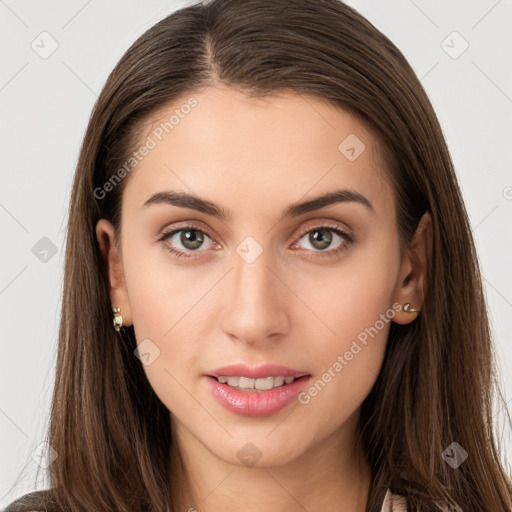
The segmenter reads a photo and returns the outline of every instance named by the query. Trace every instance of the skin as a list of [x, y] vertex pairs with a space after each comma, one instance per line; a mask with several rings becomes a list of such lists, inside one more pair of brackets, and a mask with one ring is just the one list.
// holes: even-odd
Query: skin
[[[368, 343], [307, 405], [294, 402], [272, 417], [243, 418], [223, 408], [213, 397], [201, 377], [212, 369], [234, 362], [257, 366], [265, 362], [282, 364], [311, 374], [315, 383], [366, 327], [372, 326], [393, 304], [411, 302], [414, 308], [421, 310], [431, 225], [430, 215], [424, 214], [411, 245], [401, 254], [396, 223], [394, 193], [384, 176], [376, 137], [353, 116], [318, 99], [289, 92], [253, 100], [239, 91], [219, 85], [193, 95], [199, 103], [132, 171], [123, 194], [120, 248], [115, 244], [113, 226], [103, 218], [96, 225], [97, 238], [109, 269], [112, 305], [121, 308], [124, 325], [134, 325], [138, 344], [148, 337], [160, 350], [160, 356], [143, 368], [152, 387], [171, 412], [169, 424], [193, 480], [191, 493], [185, 497], [186, 506], [207, 512], [224, 510], [317, 511], [365, 511], [371, 471], [360, 450], [353, 446], [360, 406], [370, 391], [380, 371], [391, 320], [404, 325], [415, 320], [418, 314], [399, 311]], [[232, 211], [233, 218], [227, 223], [204, 213], [167, 204], [141, 207], [152, 194], [166, 189], [192, 193]], [[372, 202], [373, 211], [356, 202], [339, 203], [293, 218], [280, 220], [281, 212], [290, 204], [341, 188], [355, 190]], [[331, 231], [332, 243], [323, 251], [308, 234], [327, 220], [353, 235], [354, 241], [332, 258], [323, 254], [348, 242]], [[189, 225], [206, 232], [202, 246], [193, 250], [179, 241], [181, 233], [157, 242], [158, 234]], [[160, 109], [148, 121], [144, 138], [189, 98], [189, 94]], [[337, 147], [350, 134], [356, 134], [367, 148], [352, 162]], [[247, 236], [252, 236], [264, 251], [249, 265], [235, 250]], [[261, 458], [250, 468], [236, 454], [249, 441], [261, 452]], [[178, 258], [167, 251], [166, 244], [190, 253], [196, 257]]]

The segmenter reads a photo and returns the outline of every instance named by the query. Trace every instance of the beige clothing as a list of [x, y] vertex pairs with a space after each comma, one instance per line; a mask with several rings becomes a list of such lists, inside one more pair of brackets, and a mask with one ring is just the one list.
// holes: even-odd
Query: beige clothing
[[380, 512], [407, 512], [407, 502], [406, 498], [398, 494], [394, 494], [388, 489], [385, 495], [381, 510]]

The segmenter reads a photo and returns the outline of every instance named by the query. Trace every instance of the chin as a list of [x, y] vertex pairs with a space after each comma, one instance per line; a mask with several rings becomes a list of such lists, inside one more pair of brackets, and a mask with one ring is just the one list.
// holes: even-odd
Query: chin
[[252, 435], [246, 431], [237, 435], [231, 431], [233, 438], [226, 434], [222, 440], [216, 439], [202, 440], [203, 444], [218, 458], [227, 463], [241, 467], [254, 468], [276, 467], [285, 465], [297, 459], [307, 451], [310, 442], [309, 435], [305, 436], [296, 431], [292, 434], [285, 429], [279, 432], [280, 427], [274, 425], [270, 428], [260, 429]]

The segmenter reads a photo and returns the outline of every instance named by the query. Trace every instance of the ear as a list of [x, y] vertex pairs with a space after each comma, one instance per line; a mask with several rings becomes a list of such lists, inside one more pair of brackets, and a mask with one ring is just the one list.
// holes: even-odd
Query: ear
[[96, 235], [104, 261], [107, 267], [109, 282], [109, 291], [111, 299], [112, 307], [119, 307], [124, 326], [128, 326], [132, 325], [132, 316], [122, 265], [122, 261], [115, 240], [115, 231], [112, 224], [105, 219], [100, 219], [96, 226]]
[[397, 324], [407, 324], [416, 319], [422, 309], [424, 296], [426, 289], [426, 282], [427, 264], [431, 257], [432, 237], [432, 220], [428, 210], [421, 218], [418, 224], [416, 231], [410, 244], [405, 253], [400, 272], [397, 288], [395, 295], [395, 302], [398, 302], [402, 307], [407, 303], [411, 303], [411, 307], [419, 311], [417, 312], [407, 312], [402, 309], [397, 312], [393, 319]]

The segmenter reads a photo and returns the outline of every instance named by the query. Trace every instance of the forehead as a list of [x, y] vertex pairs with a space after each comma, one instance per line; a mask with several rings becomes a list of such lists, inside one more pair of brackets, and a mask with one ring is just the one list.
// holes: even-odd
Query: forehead
[[273, 204], [290, 204], [301, 197], [316, 196], [323, 192], [341, 188], [352, 189], [366, 196], [383, 215], [387, 212], [392, 194], [380, 156], [378, 141], [366, 125], [349, 113], [319, 98], [294, 92], [282, 91], [265, 97], [253, 98], [231, 87], [217, 86], [195, 93], [185, 94], [159, 109], [146, 119], [137, 148], [144, 145], [151, 147], [139, 161], [130, 175], [123, 201], [135, 202], [139, 207], [154, 193], [163, 190], [179, 190], [232, 205], [231, 210], [257, 206], [271, 208]]

